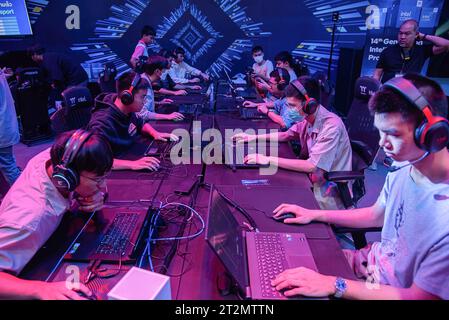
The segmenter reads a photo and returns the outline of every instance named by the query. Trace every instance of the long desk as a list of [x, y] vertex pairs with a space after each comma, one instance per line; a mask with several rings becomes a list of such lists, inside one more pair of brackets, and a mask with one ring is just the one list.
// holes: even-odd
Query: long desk
[[[301, 232], [306, 234], [319, 271], [324, 274], [341, 276], [352, 279], [354, 278], [331, 228], [327, 225], [318, 223], [302, 226], [285, 225], [270, 218], [273, 209], [283, 202], [294, 203], [313, 209], [319, 208], [311, 191], [311, 186], [307, 175], [279, 169], [274, 175], [260, 176], [258, 169], [242, 169], [234, 171], [224, 165], [216, 164], [205, 166], [198, 164], [184, 164], [173, 167], [172, 171], [158, 176], [153, 173], [122, 172], [111, 175], [107, 181], [109, 196], [107, 207], [131, 207], [146, 208], [151, 204], [155, 205], [174, 201], [193, 205], [206, 222], [210, 191], [207, 186], [213, 184], [247, 211], [257, 223], [261, 231]], [[159, 255], [163, 255], [173, 243], [157, 243], [154, 260], [155, 269], [171, 276], [172, 299], [237, 299], [235, 295], [221, 296], [217, 289], [217, 281], [224, 272], [224, 268], [206, 243], [204, 232], [194, 239], [178, 241], [170, 263], [162, 266], [157, 259]], [[203, 132], [210, 128], [229, 129], [234, 128], [275, 129], [279, 128], [268, 120], [247, 121], [238, 119], [235, 113], [221, 113], [219, 114], [204, 114], [199, 118]], [[59, 245], [60, 249], [53, 252], [47, 248], [46, 255], [38, 255], [24, 272], [22, 276], [29, 279], [45, 279], [57, 263], [64, 247]], [[120, 278], [130, 266], [122, 266], [122, 273], [112, 279], [103, 279], [92, 288], [100, 299], [106, 299], [106, 293]], [[190, 124], [183, 124], [158, 121], [153, 123], [157, 130], [168, 132], [178, 127], [191, 128]], [[193, 191], [192, 195], [183, 197], [173, 193], [179, 187], [197, 181], [202, 182]], [[58, 265], [58, 269], [51, 277], [52, 281], [65, 280], [67, 267], [73, 263], [63, 262]], [[189, 235], [198, 231], [199, 225], [198, 219], [193, 216], [183, 230], [183, 235]], [[293, 158], [294, 154], [288, 144], [284, 143], [279, 145], [279, 156]], [[65, 246], [70, 243], [82, 223], [62, 242]], [[77, 263], [83, 274], [87, 265]]]

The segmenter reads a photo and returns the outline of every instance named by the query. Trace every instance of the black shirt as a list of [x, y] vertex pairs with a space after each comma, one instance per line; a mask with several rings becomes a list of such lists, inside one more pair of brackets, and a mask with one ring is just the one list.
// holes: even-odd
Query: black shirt
[[139, 132], [144, 124], [142, 120], [137, 118], [135, 114], [133, 113], [126, 115], [117, 107], [114, 104], [117, 94], [104, 93], [99, 95], [96, 99], [95, 106], [92, 116], [87, 128], [105, 137], [110, 143], [114, 156], [115, 157], [119, 155], [131, 147], [135, 140], [135, 133]]
[[45, 73], [47, 78], [51, 82], [58, 82], [65, 87], [77, 85], [84, 82], [88, 80], [88, 76], [85, 70], [81, 66], [80, 64], [72, 60], [68, 57], [61, 54], [55, 53], [44, 53], [43, 57], [43, 61], [41, 66]]
[[407, 55], [399, 45], [394, 45], [383, 50], [377, 63], [376, 68], [383, 69], [383, 75], [381, 81], [383, 83], [395, 77], [396, 74], [404, 74], [409, 72], [416, 73], [420, 73], [426, 60], [433, 55], [433, 45], [424, 45], [422, 46], [414, 45], [409, 52], [409, 60], [405, 59]]

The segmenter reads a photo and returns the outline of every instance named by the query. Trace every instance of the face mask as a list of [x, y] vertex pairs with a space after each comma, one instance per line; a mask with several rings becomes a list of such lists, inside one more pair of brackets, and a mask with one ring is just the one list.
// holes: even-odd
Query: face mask
[[254, 57], [254, 61], [257, 63], [261, 63], [263, 61], [264, 57], [264, 55], [262, 55]]
[[288, 118], [296, 122], [298, 122], [302, 120], [303, 118], [298, 111], [294, 108], [290, 107], [286, 107], [285, 113]]

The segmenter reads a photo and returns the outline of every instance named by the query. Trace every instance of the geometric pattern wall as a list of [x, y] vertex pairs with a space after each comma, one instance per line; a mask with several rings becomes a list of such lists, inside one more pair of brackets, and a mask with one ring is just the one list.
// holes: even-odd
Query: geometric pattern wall
[[[240, 36], [232, 40], [230, 44], [216, 53], [214, 59], [206, 58], [211, 62], [206, 71], [218, 77], [223, 69], [230, 70], [236, 60], [240, 60], [244, 52], [249, 50], [254, 45], [254, 40], [270, 36], [271, 32], [263, 30], [263, 23], [254, 21], [246, 13], [245, 8], [240, 6], [240, 0], [231, 1], [227, 0], [213, 0], [217, 11], [216, 15], [225, 14], [226, 18], [219, 21], [211, 21], [207, 15], [202, 11], [193, 0], [182, 0], [178, 7], [174, 8], [168, 16], [163, 16], [157, 24], [157, 31], [156, 42], [149, 48], [156, 52], [161, 48], [160, 42], [170, 42], [170, 47], [179, 46], [185, 49], [187, 58], [194, 65], [201, 59], [205, 58], [210, 51], [216, 47], [221, 38], [225, 38], [230, 41], [226, 31], [236, 27], [241, 31]], [[106, 19], [101, 19], [97, 21], [95, 29], [87, 42], [72, 44], [71, 51], [83, 51], [89, 58], [83, 63], [101, 65], [107, 62], [113, 62], [120, 73], [129, 70], [127, 62], [118, 55], [108, 44], [111, 40], [122, 38], [132, 26], [146, 8], [151, 5], [152, 0], [126, 0], [119, 4], [113, 4], [110, 9], [111, 15]], [[222, 23], [234, 24], [228, 27]], [[223, 31], [217, 31], [218, 24]]]

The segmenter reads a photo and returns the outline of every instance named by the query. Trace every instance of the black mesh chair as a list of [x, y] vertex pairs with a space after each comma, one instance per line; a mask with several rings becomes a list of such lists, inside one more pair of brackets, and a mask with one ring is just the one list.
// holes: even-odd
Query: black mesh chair
[[[374, 126], [374, 118], [370, 113], [368, 107], [368, 102], [371, 96], [379, 90], [381, 83], [374, 79], [369, 77], [362, 77], [356, 80], [354, 99], [351, 106], [345, 123], [348, 131], [352, 149], [352, 171], [348, 171], [330, 172], [325, 174], [326, 179], [337, 184], [339, 193], [342, 201], [346, 208], [356, 208], [358, 202], [366, 193], [364, 182], [364, 171], [372, 164], [376, 157], [379, 147], [379, 135], [378, 131]], [[355, 247], [359, 249], [366, 245], [365, 233], [371, 231], [379, 231], [379, 228], [374, 228], [359, 230], [347, 228], [339, 228], [335, 227], [334, 230], [338, 233], [351, 233], [353, 238]], [[352, 193], [349, 191], [352, 184]]]
[[93, 101], [88, 88], [79, 86], [80, 87], [71, 87], [65, 90], [62, 94], [63, 100], [64, 100], [63, 107], [54, 114], [51, 119], [53, 131], [58, 134], [63, 132], [82, 128], [86, 127], [90, 120], [93, 103]]
[[327, 109], [332, 112], [337, 113], [333, 105], [334, 100], [335, 92], [334, 86], [333, 86], [331, 81], [327, 78], [327, 74], [326, 73], [321, 71], [318, 71], [312, 75], [312, 78], [316, 79], [319, 83], [320, 87], [320, 103]]

